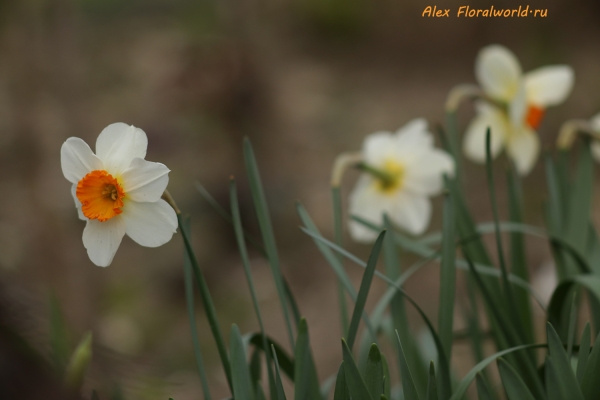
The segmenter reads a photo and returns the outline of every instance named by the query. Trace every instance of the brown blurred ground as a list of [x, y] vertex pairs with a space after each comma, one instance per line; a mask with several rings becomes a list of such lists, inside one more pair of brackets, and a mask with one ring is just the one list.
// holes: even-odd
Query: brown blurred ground
[[[192, 214], [195, 246], [226, 332], [234, 321], [246, 332], [257, 329], [232, 232], [193, 188], [198, 180], [227, 208], [229, 175], [236, 175], [247, 228], [257, 231], [243, 168], [241, 141], [245, 135], [251, 137], [262, 172], [286, 276], [309, 323], [313, 346], [322, 380], [336, 371], [340, 359], [335, 277], [307, 237], [300, 232], [293, 202], [301, 200], [326, 235], [331, 237], [329, 182], [331, 164], [338, 153], [359, 149], [365, 135], [378, 130], [394, 130], [416, 116], [442, 123], [444, 98], [453, 84], [474, 82], [473, 65], [477, 50], [490, 43], [503, 43], [518, 55], [526, 72], [543, 64], [568, 63], [577, 71], [574, 92], [565, 104], [549, 111], [540, 132], [546, 149], [551, 149], [559, 125], [568, 118], [588, 118], [600, 110], [599, 2], [591, 1], [536, 1], [520, 4], [549, 9], [547, 19], [427, 19], [420, 16], [425, 4], [420, 1], [316, 0], [274, 1], [110, 0], [28, 0], [0, 2], [0, 281], [8, 324], [46, 355], [50, 292], [57, 293], [73, 335], [73, 344], [87, 330], [95, 331], [95, 358], [84, 389], [96, 388], [106, 396], [120, 386], [130, 399], [200, 398], [200, 392], [186, 316], [182, 276], [182, 245], [180, 235], [159, 249], [145, 249], [125, 238], [111, 267], [98, 269], [88, 259], [81, 242], [83, 223], [77, 219], [67, 182], [60, 172], [59, 148], [68, 136], [79, 136], [92, 145], [100, 131], [109, 123], [121, 121], [143, 128], [149, 136], [148, 160], [164, 162], [171, 170], [169, 188], [183, 210]], [[253, 267], [268, 331], [282, 343], [287, 343], [272, 279], [267, 264], [254, 253]], [[438, 270], [431, 265], [409, 281], [408, 290], [435, 319]], [[482, 167], [467, 163], [469, 199], [480, 222], [491, 220]], [[542, 225], [541, 203], [546, 194], [541, 165], [525, 181], [527, 222]], [[228, 394], [203, 314], [198, 311], [203, 350], [216, 399]], [[528, 254], [532, 271], [548, 259], [548, 250], [543, 242], [530, 241]], [[366, 258], [369, 248], [352, 244], [351, 249]], [[440, 209], [436, 206], [431, 231], [439, 226]], [[444, 6], [454, 10], [465, 2], [445, 1]], [[348, 265], [351, 275], [357, 282], [362, 271]], [[352, 173], [344, 180], [348, 192], [356, 175]], [[370, 300], [385, 287], [375, 282]], [[463, 127], [473, 111], [464, 106]], [[466, 352], [461, 369], [471, 363]]]

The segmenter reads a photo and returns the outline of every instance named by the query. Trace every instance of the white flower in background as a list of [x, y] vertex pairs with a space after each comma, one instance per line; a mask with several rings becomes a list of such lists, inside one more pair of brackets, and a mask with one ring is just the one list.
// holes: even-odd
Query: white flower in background
[[538, 158], [540, 143], [536, 131], [539, 127], [546, 108], [562, 103], [570, 93], [574, 83], [574, 73], [571, 67], [563, 65], [548, 66], [523, 74], [519, 62], [511, 51], [501, 45], [491, 45], [482, 49], [478, 55], [475, 67], [476, 77], [485, 95], [500, 106], [479, 102], [476, 107], [477, 115], [468, 127], [463, 145], [465, 153], [474, 162], [485, 162], [486, 154], [485, 141], [487, 128], [491, 127], [491, 157], [496, 157], [505, 147], [508, 154], [514, 162], [519, 173], [523, 175], [529, 173]]
[[[600, 112], [590, 119], [590, 127], [592, 131], [596, 136], [594, 137], [600, 137]], [[600, 139], [594, 139], [591, 143], [591, 148], [592, 154], [594, 158], [597, 162], [600, 162]]]
[[[396, 224], [410, 234], [418, 235], [424, 232], [430, 220], [431, 212], [431, 205], [429, 197], [440, 193], [443, 187], [443, 174], [453, 175], [454, 171], [454, 162], [450, 155], [434, 147], [434, 138], [428, 130], [426, 120], [416, 118], [394, 133], [386, 132], [373, 133], [365, 139], [362, 152], [362, 162], [367, 172], [362, 173], [349, 199], [349, 213], [375, 224], [382, 225], [384, 213]], [[356, 221], [352, 220], [349, 225], [351, 235], [355, 240], [366, 242], [375, 240], [377, 233]]]
[[65, 178], [73, 184], [71, 190], [80, 219], [87, 221], [83, 234], [83, 243], [92, 262], [99, 266], [107, 266], [111, 263], [125, 233], [141, 246], [156, 247], [169, 242], [177, 227], [177, 217], [171, 206], [160, 198], [167, 186], [169, 169], [163, 164], [146, 161], [147, 137], [143, 130], [121, 123], [108, 125], [100, 134], [96, 142], [96, 155], [82, 139], [74, 137], [67, 139], [61, 149], [61, 166]]

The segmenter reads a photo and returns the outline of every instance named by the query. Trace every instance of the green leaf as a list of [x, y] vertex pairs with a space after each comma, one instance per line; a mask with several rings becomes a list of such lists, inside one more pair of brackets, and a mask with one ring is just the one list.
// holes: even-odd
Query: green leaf
[[254, 389], [246, 359], [246, 353], [240, 332], [237, 325], [233, 324], [231, 329], [230, 346], [231, 367], [233, 390], [233, 395], [236, 400], [255, 400]]
[[535, 400], [534, 396], [531, 393], [517, 371], [508, 363], [502, 358], [498, 358], [498, 366], [503, 385], [506, 391], [507, 396], [509, 400]]
[[344, 368], [345, 378], [350, 398], [354, 400], [373, 400], [359, 371], [354, 360], [350, 349], [344, 339], [342, 338], [343, 363], [342, 364]]
[[265, 245], [265, 249], [280, 301], [290, 342], [292, 348], [294, 348], [294, 339], [291, 321], [288, 310], [288, 306], [282, 277], [277, 249], [273, 230], [265, 196], [258, 168], [252, 146], [248, 138], [244, 138], [244, 157], [256, 214], [263, 239]]
[[[263, 335], [259, 333], [255, 333], [249, 337], [248, 342], [257, 348], [261, 349], [264, 352], [269, 352], [272, 354], [274, 350], [277, 355], [281, 369], [291, 380], [294, 380], [295, 373], [294, 362], [290, 356], [286, 352], [282, 347], [271, 338], [267, 336], [263, 339]], [[264, 347], [265, 343], [266, 338], [267, 347]], [[273, 349], [272, 351], [269, 349]]]
[[563, 392], [564, 386], [560, 384], [560, 377], [550, 356], [547, 356], [546, 359], [544, 372], [545, 372], [546, 391], [548, 396], [548, 400], [561, 400], [569, 398], [567, 393]]
[[377, 399], [380, 395], [384, 393], [384, 373], [381, 355], [377, 345], [373, 343], [370, 350], [366, 365], [365, 376], [365, 383], [370, 394], [373, 399]]
[[[519, 176], [513, 165], [508, 174], [509, 215], [512, 223], [519, 224], [523, 224], [523, 204], [521, 184]], [[529, 278], [523, 233], [514, 231], [510, 235], [511, 272], [517, 276], [528, 282]], [[530, 300], [527, 292], [519, 288], [515, 288], [514, 294], [516, 303], [518, 304], [518, 313], [521, 319], [521, 324], [524, 329], [524, 335], [525, 341], [530, 343], [534, 342], [535, 333], [534, 331]]]
[[93, 340], [91, 331], [88, 331], [83, 337], [73, 352], [67, 365], [64, 378], [65, 384], [67, 388], [75, 392], [80, 389], [92, 358], [92, 348]]
[[255, 348], [251, 355], [249, 368], [250, 372], [251, 380], [255, 387], [255, 391], [257, 386], [260, 386], [261, 377], [262, 373], [261, 372], [262, 368], [261, 357], [260, 349]]
[[453, 336], [453, 324], [456, 274], [455, 261], [455, 223], [453, 199], [450, 195], [446, 195], [444, 200], [443, 215], [443, 228], [442, 257], [440, 271], [440, 288], [439, 311], [439, 335], [444, 347], [447, 358], [451, 359]]
[[[506, 306], [508, 306], [508, 313], [513, 321], [513, 325], [521, 343], [526, 341], [525, 332], [521, 322], [522, 322], [518, 313], [518, 306], [515, 296], [513, 292], [513, 288], [508, 278], [508, 271], [504, 257], [504, 253], [501, 234], [499, 227], [499, 223], [498, 210], [496, 202], [496, 197], [494, 177], [492, 166], [491, 143], [491, 130], [487, 127], [486, 138], [486, 169], [491, 203], [495, 226], [495, 236], [499, 262], [502, 275], [502, 284], [506, 301]], [[501, 303], [500, 306], [505, 305]]]
[[462, 399], [475, 376], [490, 364], [498, 358], [508, 354], [516, 352], [520, 350], [532, 349], [537, 348], [544, 347], [547, 345], [533, 344], [529, 344], [525, 345], [521, 345], [498, 352], [488, 357], [472, 368], [456, 387], [456, 389], [450, 398], [450, 400], [458, 400]]
[[295, 375], [294, 379], [295, 387], [295, 400], [315, 400], [321, 398], [317, 374], [310, 346], [307, 322], [303, 317], [298, 327], [298, 332], [295, 350]]
[[561, 327], [560, 325], [563, 320], [563, 304], [569, 304], [568, 297], [573, 287], [580, 286], [586, 289], [590, 295], [594, 297], [596, 300], [600, 300], [600, 276], [586, 274], [584, 275], [576, 275], [561, 281], [554, 291], [551, 298], [548, 308], [548, 321], [557, 329], [565, 329], [565, 327]]
[[[341, 247], [343, 246], [343, 224], [342, 201], [339, 187], [332, 187], [332, 202], [334, 225], [334, 235], [336, 244]], [[347, 335], [349, 324], [349, 319], [344, 288], [343, 283], [338, 280], [338, 293], [340, 313], [340, 319], [342, 331], [342, 336]], [[338, 256], [339, 262], [343, 265], [343, 261], [340, 255]]]
[[591, 353], [586, 364], [581, 385], [581, 391], [585, 400], [596, 400], [600, 398], [600, 386], [598, 383], [598, 376], [600, 376], [600, 332], [596, 338], [596, 339]]
[[[259, 325], [263, 340], [263, 349], [268, 349], [268, 345], [266, 339], [266, 335], [259, 305], [253, 280], [249, 257], [246, 246], [244, 232], [242, 225], [235, 180], [231, 178], [230, 185], [230, 197], [232, 221], [234, 228], [236, 239], [244, 270], [251, 296], [252, 302]], [[275, 379], [271, 367], [271, 358], [270, 351], [264, 351], [266, 360], [266, 365], [269, 382], [270, 393], [272, 397], [275, 390]]]
[[[186, 301], [189, 322], [196, 363], [200, 378], [203, 395], [205, 400], [211, 400], [207, 377], [203, 361], [203, 358], [198, 337], [196, 318], [195, 314], [194, 299], [193, 274], [191, 262], [188, 252], [184, 252], [184, 281]], [[188, 217], [183, 219], [182, 229], [186, 230], [186, 234], [189, 238], [191, 235], [191, 225], [190, 218]]]
[[[316, 245], [330, 266], [334, 271], [339, 281], [353, 301], [356, 302], [357, 294], [355, 289], [343, 266], [337, 256], [329, 249], [328, 245], [321, 242], [320, 238], [324, 239], [305, 209], [298, 201], [296, 204], [298, 214], [304, 226], [300, 229], [313, 238]], [[373, 328], [369, 320], [367, 313], [365, 312], [362, 317], [372, 338], [376, 338], [375, 330]], [[328, 241], [327, 243], [337, 247], [336, 245]]]
[[384, 394], [389, 398], [391, 398], [391, 378], [388, 363], [386, 358], [384, 354], [380, 353], [381, 357], [384, 376], [384, 380], [383, 384], [384, 388]]
[[278, 353], [275, 347], [272, 343], [271, 345], [271, 349], [273, 357], [275, 362], [276, 378], [276, 400], [286, 400], [285, 392], [284, 391], [281, 377], [280, 366], [278, 358]]
[[476, 374], [476, 383], [478, 396], [478, 400], [495, 400], [494, 393], [487, 380], [481, 372]]
[[550, 358], [553, 367], [557, 374], [559, 379], [558, 383], [561, 388], [561, 392], [568, 394], [570, 399], [577, 400], [583, 400], [583, 396], [577, 380], [572, 369], [570, 360], [567, 356], [562, 343], [557, 333], [550, 323], [547, 323], [547, 334]]
[[[392, 331], [397, 330], [402, 341], [405, 345], [407, 363], [412, 369], [415, 375], [413, 377], [415, 384], [420, 395], [424, 395], [426, 390], [427, 380], [427, 371], [421, 355], [420, 350], [411, 332], [406, 309], [406, 305], [403, 296], [397, 293], [393, 285], [388, 284], [389, 289], [379, 300], [371, 315], [371, 321], [376, 330], [382, 326], [384, 313], [389, 303], [391, 313], [392, 323]], [[409, 268], [405, 274], [401, 273], [399, 254], [392, 234], [386, 234], [383, 247], [383, 258], [387, 277], [396, 283], [398, 286], [402, 286], [403, 280], [408, 277], [413, 269]], [[391, 222], [386, 214], [384, 217], [384, 225], [386, 232], [392, 232], [393, 230]], [[361, 344], [361, 354], [364, 350], [364, 346], [372, 342], [369, 337], [365, 335]]]
[[413, 380], [411, 372], [406, 360], [401, 342], [397, 330], [396, 334], [398, 342], [398, 347], [400, 363], [400, 371], [402, 382], [402, 386], [405, 399], [418, 400], [420, 398]]
[[231, 378], [231, 372], [230, 363], [217, 315], [208, 286], [200, 269], [194, 252], [191, 245], [191, 241], [188, 232], [185, 227], [181, 214], [177, 215], [179, 227], [184, 241], [185, 250], [191, 264], [199, 291], [209, 324], [212, 333], [215, 340], [221, 361], [230, 388], [232, 391]]
[[574, 184], [572, 188], [569, 203], [568, 219], [566, 221], [566, 233], [568, 241], [578, 252], [583, 253], [587, 242], [588, 229], [586, 229], [589, 223], [592, 198], [593, 184], [593, 161], [589, 145], [587, 141], [581, 149]]
[[346, 376], [344, 370], [344, 362], [342, 362], [339, 367], [335, 387], [334, 396], [334, 400], [351, 400], [351, 399], [346, 382]]
[[372, 249], [361, 283], [357, 297], [348, 332], [348, 345], [351, 351], [355, 341], [361, 317], [363, 313], [369, 291], [379, 255], [383, 242], [385, 231], [382, 231], [379, 235]]
[[429, 376], [427, 390], [425, 399], [428, 400], [437, 400], [438, 398], [438, 394], [437, 383], [435, 373], [435, 369], [433, 361], [430, 362], [429, 372]]
[[[412, 298], [406, 294], [404, 290], [397, 284], [385, 276], [376, 273], [375, 275], [379, 276], [389, 284], [393, 286], [395, 291], [402, 295], [417, 311], [427, 326], [434, 340], [438, 354], [440, 367], [440, 394], [444, 394], [444, 397], [449, 396], [451, 388], [450, 381], [450, 372], [448, 360], [444, 352], [443, 346], [436, 331], [431, 322], [424, 312]], [[334, 244], [328, 241], [320, 236], [305, 229], [305, 232], [320, 242], [327, 243], [328, 246], [335, 249], [344, 255], [350, 255], [354, 260], [356, 257], [342, 249], [340, 249]], [[406, 273], [398, 280], [401, 282]], [[392, 291], [390, 298], [395, 294]]]
[[589, 358], [590, 348], [590, 342], [591, 336], [589, 323], [586, 323], [582, 335], [580, 343], [578, 354], [578, 359], [576, 372], [577, 380], [581, 386], [585, 369]]
[[571, 361], [572, 352], [574, 344], [575, 338], [575, 333], [577, 322], [577, 318], [578, 314], [577, 309], [578, 300], [577, 291], [574, 291], [573, 293], [570, 312], [569, 317], [568, 338], [567, 343], [567, 358]]
[[[267, 400], [267, 398], [260, 384], [257, 384], [256, 387], [256, 394], [255, 396], [257, 400]], [[275, 399], [277, 398], [273, 397], [274, 400], [277, 400]]]

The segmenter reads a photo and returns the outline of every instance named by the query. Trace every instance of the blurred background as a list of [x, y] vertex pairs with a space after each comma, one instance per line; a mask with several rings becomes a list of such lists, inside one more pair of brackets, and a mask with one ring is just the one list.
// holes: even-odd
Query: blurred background
[[[336, 372], [340, 358], [336, 278], [309, 238], [300, 231], [294, 201], [301, 200], [326, 236], [333, 237], [329, 181], [331, 165], [338, 153], [359, 150], [365, 136], [377, 130], [395, 130], [417, 116], [427, 118], [432, 127], [444, 120], [443, 107], [448, 91], [458, 83], [475, 83], [473, 68], [478, 49], [497, 42], [514, 50], [526, 71], [548, 64], [570, 64], [576, 72], [575, 88], [566, 103], [549, 111], [540, 130], [545, 150], [552, 148], [560, 123], [571, 118], [588, 118], [600, 111], [600, 3], [591, 0], [503, 2], [502, 7], [521, 5], [548, 9], [548, 18], [423, 18], [424, 1], [309, 0], [0, 0], [0, 325], [0, 394], [18, 386], [22, 399], [62, 398], [55, 379], [36, 355], [49, 359], [50, 299], [56, 297], [69, 329], [71, 349], [90, 329], [94, 335], [94, 358], [83, 387], [86, 398], [94, 387], [104, 399], [118, 392], [128, 399], [193, 399], [201, 396], [189, 331], [183, 288], [181, 235], [158, 249], [142, 248], [126, 237], [110, 267], [101, 269], [90, 262], [81, 241], [84, 224], [78, 220], [67, 182], [60, 171], [60, 146], [70, 136], [79, 136], [92, 145], [103, 128], [114, 121], [140, 126], [149, 137], [148, 160], [162, 162], [171, 169], [169, 188], [181, 209], [192, 216], [193, 243], [211, 290], [225, 333], [235, 321], [243, 332], [258, 330], [232, 230], [200, 196], [193, 183], [200, 182], [228, 209], [228, 181], [231, 174], [237, 178], [244, 221], [249, 231], [258, 232], [243, 167], [242, 137], [251, 138], [262, 173], [284, 271], [308, 324], [321, 380]], [[267, 330], [284, 345], [287, 341], [275, 288], [267, 263], [252, 251], [252, 266]], [[407, 282], [408, 291], [436, 321], [438, 270], [431, 264]], [[227, 396], [227, 387], [201, 306], [197, 308], [202, 347], [215, 399]], [[467, 162], [466, 190], [478, 222], [492, 219], [483, 168]], [[541, 164], [524, 181], [526, 222], [543, 226], [541, 205], [547, 191]], [[529, 266], [541, 291], [548, 290], [549, 251], [544, 242], [531, 240], [528, 247]], [[498, 163], [499, 203], [504, 216], [503, 172], [505, 159]], [[474, 113], [467, 103], [460, 110], [462, 130]], [[346, 237], [349, 249], [366, 258], [370, 247], [354, 244]], [[437, 199], [430, 232], [439, 228], [441, 210]], [[375, 280], [368, 307], [386, 287]], [[357, 174], [351, 171], [344, 179], [344, 194], [350, 191]], [[464, 1], [446, 0], [438, 8], [451, 8], [452, 15]], [[466, 368], [473, 363], [466, 348], [457, 354]], [[348, 264], [349, 273], [357, 283], [363, 270]], [[477, 1], [469, 5], [488, 8], [492, 3]], [[414, 317], [414, 332], [420, 330], [420, 321]], [[405, 255], [405, 265], [415, 259]]]

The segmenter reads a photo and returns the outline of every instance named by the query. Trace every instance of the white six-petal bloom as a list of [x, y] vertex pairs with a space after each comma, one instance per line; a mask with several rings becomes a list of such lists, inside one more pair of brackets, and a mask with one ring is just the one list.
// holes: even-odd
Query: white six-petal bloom
[[121, 123], [108, 125], [100, 134], [96, 142], [96, 155], [82, 139], [73, 137], [67, 139], [61, 149], [61, 164], [64, 177], [73, 184], [71, 190], [80, 219], [87, 222], [83, 234], [83, 243], [92, 262], [99, 266], [107, 266], [111, 263], [125, 233], [141, 246], [156, 247], [169, 241], [177, 228], [177, 217], [172, 207], [160, 198], [167, 187], [169, 170], [165, 165], [144, 160], [148, 142], [145, 132], [138, 128]]
[[[590, 127], [594, 133], [600, 137], [600, 112], [590, 119]], [[600, 162], [600, 139], [594, 139], [591, 144], [591, 148], [592, 154], [594, 158], [597, 162]]]
[[[349, 198], [349, 213], [375, 224], [382, 224], [384, 214], [387, 214], [390, 220], [409, 233], [416, 235], [423, 233], [428, 225], [431, 215], [431, 205], [429, 197], [440, 193], [443, 187], [443, 174], [454, 174], [454, 161], [447, 153], [434, 147], [434, 138], [428, 130], [426, 120], [416, 118], [394, 133], [386, 132], [373, 133], [365, 139], [362, 152], [363, 162], [367, 167], [381, 172], [390, 178], [384, 180], [372, 173], [363, 172]], [[355, 240], [365, 242], [374, 240], [378, 234], [353, 219], [349, 224], [350, 233]]]
[[477, 114], [467, 129], [463, 146], [465, 154], [473, 161], [483, 163], [486, 157], [485, 139], [487, 128], [491, 127], [491, 153], [494, 158], [505, 147], [520, 174], [525, 175], [531, 171], [539, 155], [540, 143], [536, 132], [541, 122], [546, 108], [562, 103], [570, 93], [574, 83], [574, 73], [571, 67], [564, 65], [548, 66], [523, 74], [518, 60], [511, 51], [500, 45], [491, 45], [482, 49], [478, 55], [475, 67], [476, 78], [486, 96], [506, 109], [485, 103], [479, 102], [476, 109]]

